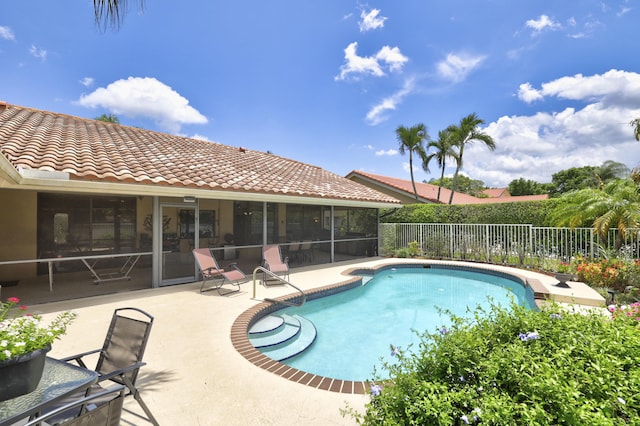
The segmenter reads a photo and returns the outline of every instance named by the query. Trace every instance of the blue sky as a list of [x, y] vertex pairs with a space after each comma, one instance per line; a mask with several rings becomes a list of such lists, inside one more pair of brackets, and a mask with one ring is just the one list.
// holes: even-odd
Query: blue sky
[[[463, 173], [496, 188], [520, 177], [546, 183], [557, 170], [615, 160], [632, 167], [640, 165], [640, 144], [635, 141], [628, 121], [640, 115], [640, 60], [638, 40], [640, 0], [593, 1], [521, 0], [380, 1], [376, 2], [308, 0], [170, 2], [166, 0], [146, 0], [143, 12], [134, 0], [129, 0], [129, 10], [119, 31], [102, 31], [93, 22], [92, 1], [64, 2], [32, 0], [0, 2], [0, 99], [13, 104], [89, 118], [112, 112], [125, 124], [264, 151], [325, 168], [342, 176], [354, 169], [409, 179], [408, 155], [399, 155], [395, 128], [424, 122], [431, 137], [473, 111], [486, 122], [483, 129], [494, 137], [498, 149], [492, 153], [478, 145], [465, 149]], [[428, 174], [418, 168], [414, 176], [420, 181], [440, 176], [436, 163]]]

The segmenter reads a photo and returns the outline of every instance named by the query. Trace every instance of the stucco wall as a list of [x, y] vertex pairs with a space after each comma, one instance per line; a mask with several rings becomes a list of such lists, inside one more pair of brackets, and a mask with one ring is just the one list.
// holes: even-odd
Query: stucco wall
[[[21, 191], [6, 189], [0, 189], [0, 261], [37, 259], [37, 250], [36, 246], [37, 236], [37, 193], [30, 191]], [[0, 281], [16, 280], [20, 277], [32, 277], [36, 275], [36, 263], [28, 263], [30, 264], [0, 266]]]

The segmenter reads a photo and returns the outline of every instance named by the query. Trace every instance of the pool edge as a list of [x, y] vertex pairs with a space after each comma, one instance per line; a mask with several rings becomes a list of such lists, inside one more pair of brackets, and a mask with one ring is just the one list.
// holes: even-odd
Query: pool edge
[[[354, 381], [330, 378], [303, 371], [274, 360], [263, 354], [250, 343], [248, 336], [248, 330], [256, 322], [263, 317], [283, 308], [270, 302], [262, 302], [244, 311], [232, 324], [230, 335], [232, 344], [239, 354], [256, 366], [294, 382], [319, 389], [333, 392], [349, 394], [367, 394], [369, 382], [365, 381]], [[521, 275], [514, 271], [507, 271], [490, 264], [482, 264], [458, 262], [449, 262], [424, 260], [422, 261], [397, 263], [392, 261], [371, 266], [346, 268], [341, 274], [347, 278], [337, 283], [318, 287], [307, 291], [307, 301], [348, 290], [354, 287], [361, 285], [362, 277], [356, 274], [375, 273], [385, 269], [396, 267], [423, 267], [427, 265], [439, 267], [448, 267], [452, 269], [460, 270], [488, 272], [520, 281], [527, 288], [531, 289], [536, 307], [540, 308], [543, 303], [550, 298], [550, 293], [539, 280]], [[285, 301], [295, 301], [301, 296], [297, 292], [276, 298]]]

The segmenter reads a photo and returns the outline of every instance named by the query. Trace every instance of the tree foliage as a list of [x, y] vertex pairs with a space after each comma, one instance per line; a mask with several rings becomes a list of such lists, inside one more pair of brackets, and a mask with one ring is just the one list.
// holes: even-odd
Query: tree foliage
[[566, 193], [587, 188], [592, 188], [597, 186], [596, 173], [597, 168], [594, 166], [584, 166], [582, 167], [574, 167], [562, 170], [552, 175], [552, 183], [550, 192], [550, 196], [559, 196]]
[[548, 186], [529, 179], [525, 179], [524, 177], [520, 177], [520, 178], [513, 180], [509, 183], [508, 188], [509, 193], [513, 196], [535, 195], [542, 194], [546, 194], [548, 191]]
[[120, 123], [119, 119], [116, 115], [112, 114], [106, 114], [104, 113], [99, 116], [95, 118], [96, 120], [106, 122], [119, 124]]
[[592, 166], [574, 167], [562, 170], [552, 175], [552, 181], [549, 192], [550, 197], [556, 197], [574, 191], [589, 188], [598, 188], [611, 181], [629, 176], [629, 169], [625, 164], [609, 160], [598, 166]]
[[[96, 24], [97, 25], [103, 28], [110, 27], [113, 29], [118, 29], [122, 23], [127, 10], [128, 3], [127, 0], [93, 0], [94, 10], [94, 16]], [[139, 4], [140, 9], [144, 10], [144, 0], [136, 0]]]
[[451, 139], [453, 146], [457, 148], [457, 152], [455, 156], [456, 162], [456, 169], [453, 178], [454, 183], [450, 195], [449, 204], [452, 204], [454, 193], [457, 189], [457, 184], [460, 170], [463, 166], [463, 156], [465, 147], [476, 141], [483, 143], [488, 148], [493, 152], [495, 149], [495, 143], [491, 136], [479, 130], [479, 126], [485, 122], [481, 119], [474, 113], [473, 113], [461, 119], [459, 125], [451, 125], [446, 129], [451, 135]]
[[[422, 122], [411, 127], [399, 126], [396, 130], [396, 137], [399, 143], [399, 151], [403, 156], [408, 150], [409, 156], [409, 166], [412, 185], [417, 203], [419, 200], [418, 193], [415, 184], [413, 169], [413, 158], [414, 154], [423, 160], [427, 157], [424, 145], [424, 141], [429, 139], [426, 126]], [[422, 165], [425, 171], [428, 171], [428, 162], [423, 161]]]
[[[487, 188], [483, 181], [469, 178], [471, 177], [463, 175], [459, 175], [456, 188], [457, 192], [458, 192], [482, 198], [487, 196], [482, 191]], [[452, 189], [454, 185], [454, 181], [453, 177], [442, 177], [439, 179], [432, 179], [428, 182], [433, 185], [437, 185], [448, 189]]]
[[552, 222], [557, 226], [568, 226], [573, 227], [592, 226], [598, 235], [602, 238], [606, 238], [609, 229], [618, 228], [618, 240], [615, 248], [619, 248], [625, 238], [632, 229], [640, 227], [640, 194], [637, 185], [630, 179], [619, 180], [612, 180], [601, 188], [587, 188], [567, 194], [561, 198], [561, 202], [551, 215]]
[[426, 169], [428, 169], [429, 162], [434, 159], [437, 161], [438, 166], [441, 170], [440, 179], [438, 183], [438, 187], [437, 200], [440, 201], [441, 190], [444, 179], [444, 175], [447, 162], [448, 159], [452, 159], [457, 161], [457, 155], [453, 148], [452, 133], [446, 129], [438, 132], [438, 140], [429, 142], [427, 148], [428, 150], [433, 148], [435, 152], [428, 155], [426, 159]]
[[629, 123], [633, 128], [634, 136], [636, 140], [636, 141], [640, 141], [640, 118], [635, 118]]

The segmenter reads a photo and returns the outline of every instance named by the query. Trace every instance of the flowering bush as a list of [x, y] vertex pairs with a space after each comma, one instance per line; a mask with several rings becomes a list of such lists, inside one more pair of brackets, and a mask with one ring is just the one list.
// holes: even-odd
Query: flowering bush
[[591, 286], [598, 287], [604, 287], [614, 289], [620, 291], [624, 291], [626, 286], [629, 285], [629, 277], [634, 272], [630, 269], [639, 267], [633, 263], [634, 266], [624, 264], [627, 263], [617, 259], [605, 259], [598, 261], [587, 261], [582, 259], [578, 262], [576, 270], [579, 280], [584, 282]]
[[[478, 308], [472, 318], [452, 318], [452, 326], [423, 334], [419, 350], [411, 352], [400, 351], [393, 361], [384, 365], [384, 375], [372, 381], [370, 401], [362, 414], [347, 410], [359, 424], [368, 425], [474, 425], [603, 425], [640, 424], [640, 375], [638, 368], [640, 345], [639, 323], [635, 319], [612, 320], [601, 311], [577, 312], [553, 304], [539, 311], [514, 305], [508, 308], [494, 306], [485, 310]], [[640, 305], [633, 307], [631, 317], [636, 316], [640, 310]]]
[[610, 305], [608, 308], [611, 313], [614, 320], [627, 321], [631, 321], [636, 326], [640, 321], [640, 302], [636, 302], [628, 305], [624, 305], [620, 306]]
[[75, 318], [77, 314], [70, 312], [66, 312], [60, 313], [49, 325], [43, 325], [40, 315], [23, 315], [10, 317], [9, 314], [14, 308], [23, 311], [27, 310], [27, 306], [18, 306], [19, 302], [19, 298], [11, 297], [4, 302], [0, 302], [0, 361], [2, 361], [40, 349], [48, 347], [57, 339], [62, 335], [66, 333], [66, 328]]

